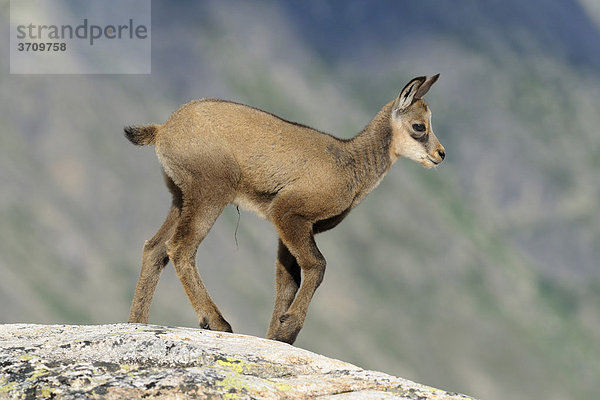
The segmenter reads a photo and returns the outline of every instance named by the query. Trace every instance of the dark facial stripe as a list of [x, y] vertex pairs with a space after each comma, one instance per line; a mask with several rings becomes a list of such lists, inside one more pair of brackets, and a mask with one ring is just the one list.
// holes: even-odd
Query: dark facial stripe
[[425, 133], [425, 134], [419, 137], [415, 137], [415, 136], [411, 134], [411, 137], [417, 141], [424, 144], [427, 143], [429, 138], [429, 134], [427, 133]]

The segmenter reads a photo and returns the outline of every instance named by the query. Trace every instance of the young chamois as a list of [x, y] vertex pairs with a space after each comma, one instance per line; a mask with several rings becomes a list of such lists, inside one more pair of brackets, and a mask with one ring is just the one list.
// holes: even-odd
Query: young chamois
[[[430, 168], [442, 162], [446, 152], [434, 134], [431, 124], [431, 113], [423, 97], [438, 79], [439, 74], [430, 78], [418, 77], [410, 81], [396, 98], [384, 106], [367, 126], [355, 138], [343, 140], [251, 107], [227, 101], [208, 99], [193, 101], [182, 106], [162, 125], [131, 126], [124, 129], [126, 137], [136, 145], [154, 145], [164, 172], [166, 183], [172, 195], [172, 204], [167, 218], [156, 234], [144, 244], [141, 270], [130, 312], [129, 322], [147, 323], [150, 305], [161, 272], [170, 259], [173, 263], [187, 295], [198, 316], [201, 328], [232, 332], [231, 327], [210, 297], [196, 268], [195, 259], [197, 248], [227, 204], [231, 203], [253, 211], [272, 222], [279, 235], [276, 269], [276, 298], [267, 338], [293, 343], [304, 323], [310, 301], [324, 276], [326, 261], [315, 243], [314, 234], [334, 228], [380, 181], [399, 157], [406, 157]], [[301, 284], [301, 270], [305, 276]]]

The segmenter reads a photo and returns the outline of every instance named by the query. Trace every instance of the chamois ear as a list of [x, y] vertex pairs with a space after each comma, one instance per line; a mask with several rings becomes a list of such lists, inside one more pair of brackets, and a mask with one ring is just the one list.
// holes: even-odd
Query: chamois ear
[[428, 92], [430, 88], [438, 79], [440, 75], [439, 73], [435, 75], [426, 80], [418, 89], [414, 97], [416, 99], [420, 99]]
[[403, 88], [398, 97], [395, 101], [393, 108], [394, 112], [402, 111], [409, 107], [412, 104], [416, 97], [415, 96], [421, 86], [426, 80], [426, 76], [422, 76], [413, 79]]

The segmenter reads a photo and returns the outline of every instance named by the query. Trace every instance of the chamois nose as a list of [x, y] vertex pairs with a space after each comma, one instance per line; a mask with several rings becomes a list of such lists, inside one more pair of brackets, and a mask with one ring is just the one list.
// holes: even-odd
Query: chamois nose
[[437, 150], [437, 152], [441, 159], [444, 160], [445, 158], [445, 154], [444, 150]]

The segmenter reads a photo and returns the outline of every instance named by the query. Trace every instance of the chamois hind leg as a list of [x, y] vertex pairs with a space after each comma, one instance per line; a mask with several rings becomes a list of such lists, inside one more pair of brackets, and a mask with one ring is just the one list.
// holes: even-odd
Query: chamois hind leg
[[274, 309], [269, 328], [267, 333], [267, 337], [273, 337], [280, 323], [280, 319], [288, 309], [292, 303], [295, 297], [301, 282], [301, 270], [295, 258], [290, 252], [280, 239], [278, 246], [278, 251], [276, 263], [276, 296]]
[[326, 263], [324, 258], [316, 246], [312, 229], [312, 222], [299, 215], [295, 215], [288, 211], [282, 213], [280, 217], [274, 220], [282, 241], [297, 261], [304, 274], [304, 279], [296, 296], [289, 308], [279, 319], [279, 325], [272, 331], [268, 338], [286, 342], [292, 344], [295, 340], [304, 323], [309, 304], [316, 290], [321, 283], [324, 275]]
[[199, 322], [202, 328], [214, 330], [232, 332], [231, 326], [222, 316], [220, 311], [211, 298], [200, 276], [195, 263], [197, 248], [209, 231], [216, 220], [230, 200], [226, 195], [227, 193], [213, 187], [204, 191], [196, 187], [183, 189], [183, 205], [180, 217], [173, 236], [166, 244], [168, 254], [175, 267], [178, 276], [190, 301], [198, 316]]
[[175, 227], [178, 221], [181, 210], [181, 191], [173, 182], [170, 178], [164, 175], [167, 185], [173, 196], [172, 205], [166, 219], [158, 231], [150, 240], [146, 241], [143, 248], [142, 265], [140, 275], [137, 283], [128, 321], [131, 323], [147, 323], [149, 311], [154, 293], [161, 274], [169, 260], [166, 249], [166, 241], [173, 235]]

